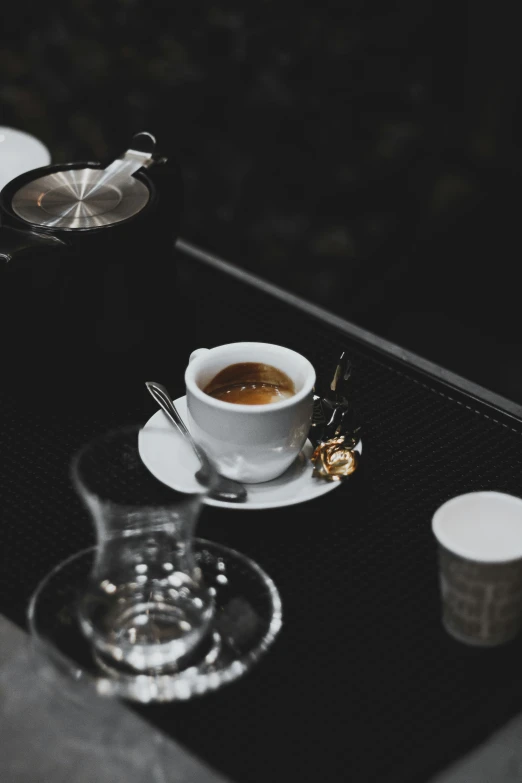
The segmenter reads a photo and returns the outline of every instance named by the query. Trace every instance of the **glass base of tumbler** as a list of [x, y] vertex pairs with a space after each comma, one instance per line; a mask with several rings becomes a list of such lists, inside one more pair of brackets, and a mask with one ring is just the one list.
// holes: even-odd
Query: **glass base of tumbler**
[[204, 539], [194, 539], [195, 559], [202, 571], [204, 580], [214, 597], [215, 613], [208, 635], [186, 659], [180, 659], [168, 670], [138, 672], [98, 652], [82, 632], [78, 618], [78, 603], [85, 590], [92, 567], [95, 548], [84, 550], [67, 559], [50, 572], [39, 585], [31, 599], [28, 616], [35, 651], [42, 654], [54, 673], [58, 672], [72, 681], [92, 683], [99, 694], [126, 698], [141, 703], [184, 700], [214, 690], [246, 673], [271, 646], [281, 626], [282, 618], [280, 596], [273, 582], [256, 563], [236, 551]]

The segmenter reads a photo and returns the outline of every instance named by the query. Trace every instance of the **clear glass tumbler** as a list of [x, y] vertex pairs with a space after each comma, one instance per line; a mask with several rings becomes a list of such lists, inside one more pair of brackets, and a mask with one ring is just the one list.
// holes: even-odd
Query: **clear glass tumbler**
[[137, 672], [170, 672], [186, 667], [208, 642], [214, 611], [213, 597], [204, 582], [193, 552], [194, 531], [201, 505], [201, 496], [179, 493], [163, 485], [151, 476], [142, 463], [137, 448], [139, 427], [127, 427], [107, 433], [88, 443], [75, 457], [72, 464], [72, 479], [95, 524], [98, 544], [88, 585], [78, 604], [78, 615], [81, 628], [93, 646], [98, 663], [107, 668], [121, 668]]

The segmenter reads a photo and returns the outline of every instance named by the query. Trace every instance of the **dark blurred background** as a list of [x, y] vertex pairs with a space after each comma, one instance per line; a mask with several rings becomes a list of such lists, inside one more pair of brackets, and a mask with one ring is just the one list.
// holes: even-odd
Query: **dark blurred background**
[[85, 159], [107, 161], [124, 149], [134, 131], [148, 130], [157, 135], [159, 150], [174, 153], [182, 165], [187, 193], [180, 235], [300, 294], [395, 342], [522, 403], [520, 300], [517, 268], [521, 247], [519, 206], [522, 172], [520, 79], [521, 59], [514, 5], [420, 0], [299, 4], [281, 0], [264, 0], [251, 4], [204, 1], [183, 4], [156, 0], [71, 0], [67, 3], [16, 3], [3, 11], [0, 54], [0, 123], [36, 134], [50, 149], [54, 163]]

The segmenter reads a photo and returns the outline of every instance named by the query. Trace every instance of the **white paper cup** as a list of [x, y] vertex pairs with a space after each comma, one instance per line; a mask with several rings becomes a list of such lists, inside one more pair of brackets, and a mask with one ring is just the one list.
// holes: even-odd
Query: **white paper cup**
[[495, 646], [513, 639], [518, 633], [522, 624], [522, 499], [498, 492], [483, 491], [464, 494], [447, 501], [434, 514], [432, 528], [439, 545], [439, 568], [442, 605], [442, 620], [447, 632], [460, 641], [477, 646]]

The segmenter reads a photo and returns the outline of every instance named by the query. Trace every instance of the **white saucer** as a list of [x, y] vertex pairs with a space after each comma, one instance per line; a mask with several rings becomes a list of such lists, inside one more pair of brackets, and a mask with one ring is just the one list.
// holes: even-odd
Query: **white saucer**
[[46, 146], [37, 138], [23, 131], [11, 127], [0, 126], [0, 189], [17, 176], [31, 170], [48, 165], [51, 161], [51, 155]]
[[[151, 417], [140, 432], [138, 446], [141, 459], [150, 472], [160, 481], [178, 491], [196, 493], [201, 491], [201, 485], [195, 480], [195, 474], [200, 466], [198, 460], [189, 444], [176, 430], [161, 410]], [[248, 509], [267, 509], [288, 506], [307, 501], [328, 493], [338, 487], [341, 482], [329, 482], [312, 476], [312, 466], [309, 460], [313, 452], [312, 444], [307, 440], [302, 452], [290, 468], [281, 476], [269, 482], [246, 485], [248, 496], [247, 501], [243, 503], [226, 502], [204, 497], [204, 504], [218, 507], [243, 510]], [[184, 396], [174, 401], [180, 414], [188, 427], [186, 400]], [[362, 453], [362, 442], [355, 449]]]

